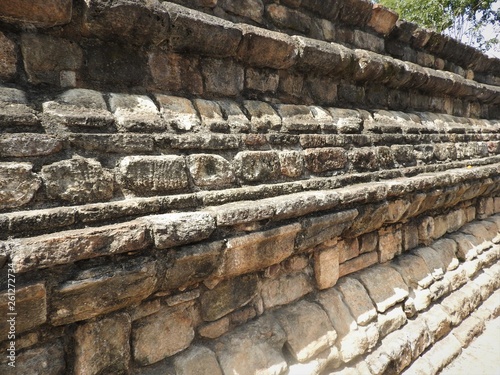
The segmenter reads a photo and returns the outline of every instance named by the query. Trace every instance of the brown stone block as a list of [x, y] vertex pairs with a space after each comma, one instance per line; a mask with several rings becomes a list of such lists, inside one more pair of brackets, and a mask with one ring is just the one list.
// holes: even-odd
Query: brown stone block
[[53, 325], [63, 325], [105, 314], [133, 304], [139, 302], [147, 297], [152, 293], [156, 283], [156, 269], [154, 263], [145, 259], [136, 259], [123, 264], [118, 268], [114, 266], [104, 266], [81, 272], [76, 278], [61, 285], [54, 291], [51, 308], [50, 320]]
[[275, 151], [244, 151], [237, 154], [234, 159], [234, 163], [237, 175], [245, 182], [269, 182], [278, 178], [280, 174], [280, 167], [278, 153]]
[[200, 346], [194, 346], [174, 358], [174, 363], [177, 375], [223, 375], [214, 353], [206, 347]]
[[89, 322], [77, 327], [74, 335], [75, 343], [75, 357], [74, 372], [78, 374], [96, 374], [101, 372], [116, 373], [127, 371], [130, 358], [130, 349], [129, 338], [131, 330], [131, 323], [130, 318], [127, 314], [119, 313], [94, 322]]
[[222, 257], [222, 263], [217, 272], [217, 275], [228, 277], [259, 270], [281, 262], [292, 254], [294, 249], [295, 238], [300, 229], [300, 224], [294, 224], [267, 231], [258, 232], [243, 236], [229, 239]]
[[11, 162], [9, 163], [3, 163], [0, 167], [0, 209], [13, 208], [19, 207], [29, 203], [41, 185], [41, 179], [31, 172], [32, 170], [32, 163], [17, 163]]
[[194, 338], [193, 318], [194, 310], [192, 302], [172, 307], [164, 307], [157, 313], [135, 321], [132, 327], [132, 333], [131, 338], [133, 357], [140, 365], [148, 365], [159, 361], [165, 358], [173, 355], [187, 348]]
[[316, 173], [320, 173], [344, 168], [347, 162], [347, 156], [345, 150], [338, 148], [322, 148], [320, 149], [308, 149], [304, 151], [304, 155], [306, 166], [311, 172]]
[[27, 25], [33, 25], [38, 27], [47, 28], [53, 27], [57, 25], [62, 25], [70, 22], [72, 14], [72, 0], [46, 0], [42, 1], [22, 0], [13, 0], [0, 3], [0, 19], [6, 22], [24, 26]]
[[245, 75], [245, 86], [247, 89], [254, 90], [261, 92], [266, 92], [275, 93], [278, 87], [279, 79], [278, 73], [272, 71], [264, 70], [259, 70], [251, 68], [247, 68]]
[[243, 37], [242, 41], [238, 49], [238, 58], [243, 62], [252, 66], [261, 67], [267, 67], [277, 69], [287, 69], [293, 65], [297, 56], [297, 51], [294, 42], [292, 38], [284, 34], [255, 27], [248, 25], [242, 25]]
[[64, 373], [68, 370], [66, 366], [64, 347], [61, 340], [54, 340], [54, 342], [46, 343], [44, 345], [28, 349], [17, 354], [15, 363], [16, 367], [14, 372], [12, 372], [12, 368], [6, 364], [1, 364], [0, 369], [3, 373], [8, 374], [12, 373], [19, 374], [33, 374], [56, 375]]
[[339, 269], [339, 278], [344, 276], [358, 271], [366, 268], [374, 264], [378, 263], [378, 256], [377, 252], [374, 251], [362, 254], [344, 263], [340, 264]]
[[399, 17], [398, 14], [391, 10], [386, 8], [380, 4], [373, 4], [371, 16], [368, 22], [368, 26], [372, 27], [377, 32], [384, 35], [388, 35], [392, 30], [394, 28]]
[[401, 230], [393, 227], [389, 227], [386, 229], [381, 229], [379, 232], [379, 246], [378, 250], [381, 264], [392, 259], [397, 255], [401, 254], [402, 250], [402, 234]]
[[219, 59], [206, 58], [202, 60], [202, 73], [206, 91], [207, 93], [233, 97], [239, 95], [243, 89], [244, 85], [244, 67], [230, 59], [223, 60]]
[[276, 306], [286, 305], [304, 296], [313, 290], [313, 286], [310, 277], [303, 273], [297, 273], [293, 275], [284, 275], [276, 279], [270, 279], [263, 282], [261, 286], [261, 294], [264, 306], [266, 310]]
[[317, 287], [320, 289], [327, 289], [335, 285], [339, 277], [339, 253], [338, 248], [332, 246], [331, 248], [315, 252], [314, 257], [314, 271]]
[[248, 18], [258, 23], [261, 23], [264, 12], [264, 3], [260, 0], [220, 0], [219, 5], [225, 10], [237, 15]]
[[[0, 80], [8, 81], [15, 77], [17, 71], [17, 67], [16, 67], [18, 59], [15, 43], [10, 39], [6, 37], [4, 33], [0, 32]], [[0, 4], [0, 10], [1, 8], [3, 4]], [[1, 9], [0, 12], [1, 15]]]
[[6, 275], [6, 281], [7, 291], [0, 294], [0, 300], [2, 303], [0, 306], [0, 313], [5, 317], [0, 323], [0, 335], [6, 340], [10, 334], [18, 335], [33, 328], [45, 323], [47, 319], [46, 294], [45, 283], [39, 283], [27, 286], [15, 287], [15, 278], [8, 278], [8, 280]]
[[276, 26], [281, 29], [289, 29], [297, 31], [303, 34], [309, 34], [311, 27], [312, 19], [302, 12], [297, 10], [291, 9], [287, 7], [281, 5], [275, 4], [271, 4], [266, 6], [266, 11], [267, 15]]

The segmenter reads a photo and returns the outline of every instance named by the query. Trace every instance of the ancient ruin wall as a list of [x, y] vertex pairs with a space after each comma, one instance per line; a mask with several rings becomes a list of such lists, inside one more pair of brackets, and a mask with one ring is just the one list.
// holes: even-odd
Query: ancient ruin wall
[[196, 0], [169, 2], [145, 1], [54, 0], [36, 1], [17, 0], [0, 3], [0, 257], [1, 266], [0, 345], [4, 354], [11, 350], [9, 314], [9, 276], [15, 275], [15, 372], [7, 355], [0, 358], [0, 372], [26, 374], [325, 374], [330, 372], [371, 374], [437, 372], [484, 328], [484, 321], [499, 313], [500, 253], [500, 62], [448, 38], [397, 19], [395, 13], [361, 0], [324, 1]]

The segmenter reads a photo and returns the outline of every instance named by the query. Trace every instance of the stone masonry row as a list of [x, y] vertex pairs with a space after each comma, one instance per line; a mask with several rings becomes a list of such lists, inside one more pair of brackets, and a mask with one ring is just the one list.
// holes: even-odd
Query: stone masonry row
[[[19, 288], [18, 297], [22, 311], [32, 314], [19, 320], [20, 365], [26, 374], [42, 365], [46, 374], [70, 373], [95, 374], [105, 371], [116, 373], [151, 374], [159, 372], [169, 374], [232, 374], [235, 369], [242, 374], [253, 374], [255, 368], [274, 374], [321, 374], [329, 372], [375, 374], [399, 373], [417, 359], [415, 372], [409, 367], [407, 374], [420, 373], [432, 354], [437, 358], [429, 364], [433, 374], [441, 368], [483, 328], [484, 321], [500, 312], [498, 301], [500, 245], [499, 216], [495, 215], [483, 220], [474, 219], [456, 232], [405, 253], [389, 262], [377, 265], [367, 264], [356, 272], [323, 286], [320, 281], [341, 268], [338, 257], [345, 253], [339, 250], [339, 242], [322, 241], [322, 245], [315, 249], [311, 258], [299, 253], [277, 267], [260, 267], [264, 272], [208, 283], [203, 287], [182, 289], [180, 294], [159, 293], [136, 305], [153, 290], [152, 262], [138, 258], [111, 272], [106, 265], [83, 270], [51, 292], [43, 281]], [[438, 348], [424, 360], [417, 358], [430, 346]], [[208, 261], [209, 254], [201, 255], [198, 251], [198, 266]], [[378, 247], [391, 246], [379, 232]], [[74, 349], [67, 353], [66, 339], [74, 340]], [[359, 246], [367, 248], [372, 240], [364, 239]], [[193, 247], [185, 256], [192, 257], [197, 253]], [[192, 259], [182, 267], [189, 269]], [[4, 322], [0, 330], [9, 329]], [[47, 322], [46, 311], [51, 313]], [[59, 331], [53, 327], [63, 325]]]
[[[148, 13], [147, 22], [157, 21], [132, 34], [133, 41], [122, 41], [123, 45], [110, 42], [109, 37], [115, 36], [109, 23], [115, 21], [118, 35], [123, 36], [123, 15], [129, 15], [133, 24], [138, 13], [126, 12], [127, 8], [113, 7], [109, 16], [103, 9], [84, 23], [86, 28], [79, 32], [88, 38], [81, 38], [64, 31], [60, 36], [29, 33], [23, 33], [11, 39], [2, 33], [3, 50], [9, 52], [5, 80], [16, 80], [19, 76], [26, 77], [29, 84], [47, 83], [57, 87], [122, 88], [134, 87], [143, 90], [190, 94], [206, 98], [221, 97], [260, 97], [277, 96], [284, 102], [355, 105], [380, 108], [430, 110], [440, 102], [448, 102], [447, 106], [441, 106], [437, 111], [465, 115], [470, 107], [481, 107], [479, 117], [495, 118], [500, 90], [497, 86], [482, 84], [453, 73], [440, 71], [365, 50], [352, 50], [339, 44], [283, 34], [249, 25], [237, 24], [174, 4], [165, 2], [150, 9], [140, 6], [138, 11]], [[17, 72], [17, 66], [25, 68], [23, 72]]]

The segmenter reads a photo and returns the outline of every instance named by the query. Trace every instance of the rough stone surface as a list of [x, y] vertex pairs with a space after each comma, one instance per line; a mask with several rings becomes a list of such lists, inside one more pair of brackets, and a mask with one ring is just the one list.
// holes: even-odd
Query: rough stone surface
[[72, 2], [68, 0], [49, 0], [42, 3], [33, 2], [25, 0], [16, 0], [3, 3], [0, 7], [0, 19], [6, 22], [26, 26], [32, 25], [40, 27], [51, 27], [68, 23], [70, 21], [72, 13]]
[[315, 251], [314, 258], [314, 272], [317, 285], [319, 289], [326, 289], [331, 287], [335, 285], [339, 277], [339, 252], [337, 248], [334, 247], [316, 252]]
[[149, 97], [142, 95], [118, 94], [114, 93], [110, 94], [109, 103], [110, 108], [116, 119], [118, 126], [127, 131], [160, 131], [165, 130], [166, 124], [162, 121], [158, 109], [154, 103]]
[[280, 167], [278, 153], [274, 151], [244, 151], [236, 154], [234, 161], [237, 175], [245, 182], [260, 182], [274, 180], [280, 175]]
[[234, 182], [235, 178], [232, 168], [231, 163], [221, 156], [206, 154], [199, 154], [195, 155], [192, 155], [187, 158], [187, 164], [195, 185], [202, 187], [218, 187], [230, 185]]
[[102, 167], [98, 161], [93, 159], [75, 158], [74, 159], [66, 160], [48, 165], [42, 168], [42, 176], [49, 198], [57, 199], [76, 204], [96, 202], [110, 199], [113, 195], [114, 181], [114, 177], [112, 173]]
[[117, 373], [127, 371], [130, 358], [130, 348], [129, 339], [131, 328], [130, 316], [122, 313], [113, 315], [95, 322], [89, 322], [82, 325], [77, 328], [74, 335], [75, 341], [75, 359], [74, 372], [80, 374], [95, 374], [101, 372], [113, 372]]
[[157, 313], [138, 320], [133, 323], [131, 339], [133, 356], [136, 361], [143, 365], [151, 364], [159, 361], [166, 357], [171, 356], [187, 348], [194, 338], [193, 319], [194, 310], [191, 303], [188, 303], [167, 308], [163, 308]]
[[261, 286], [261, 294], [265, 310], [276, 306], [288, 304], [313, 291], [313, 286], [310, 277], [302, 273], [298, 273], [294, 275], [286, 275], [277, 279], [266, 280]]
[[[41, 347], [31, 348], [18, 354], [16, 358], [16, 373], [22, 374], [45, 375], [57, 375], [65, 372], [66, 364], [64, 353], [64, 346], [60, 340], [55, 340], [55, 342]], [[6, 373], [9, 373], [12, 369], [12, 367], [7, 367]]]
[[186, 351], [178, 355], [174, 359], [174, 363], [177, 375], [193, 375], [197, 374], [202, 375], [223, 375], [216, 358], [215, 354], [208, 348], [201, 346], [193, 346]]
[[360, 325], [366, 325], [377, 317], [377, 312], [371, 300], [366, 291], [359, 281], [351, 277], [343, 278], [336, 287], [342, 293], [344, 300], [356, 322]]
[[3, 163], [0, 167], [0, 209], [15, 208], [25, 205], [30, 202], [36, 192], [41, 184], [40, 179], [32, 173], [32, 164], [28, 163]]
[[307, 169], [314, 173], [319, 173], [341, 169], [346, 165], [347, 161], [347, 157], [345, 151], [339, 148], [323, 148], [321, 149], [308, 149], [304, 152], [304, 156]]
[[5, 33], [0, 32], [0, 79], [7, 81], [11, 80], [16, 75], [17, 69], [16, 65], [17, 63], [17, 55], [15, 43], [4, 34]]
[[62, 142], [56, 136], [31, 133], [23, 133], [21, 134], [3, 134], [0, 140], [0, 157], [20, 157], [41, 156], [53, 154], [59, 152], [62, 148]]

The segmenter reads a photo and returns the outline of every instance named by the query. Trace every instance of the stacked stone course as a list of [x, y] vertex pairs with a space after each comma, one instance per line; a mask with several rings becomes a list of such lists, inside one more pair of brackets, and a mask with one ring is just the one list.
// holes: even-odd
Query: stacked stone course
[[[499, 315], [500, 201], [500, 62], [448, 38], [398, 19], [395, 13], [363, 0], [322, 1], [310, 0], [179, 0], [174, 2], [117, 0], [43, 1], [14, 0], [0, 5], [0, 315], [7, 316], [7, 268], [16, 273], [16, 371], [20, 374], [299, 374], [350, 374], [437, 373], [483, 330], [485, 321]], [[6, 353], [8, 324], [0, 318], [0, 348]], [[2, 355], [0, 373], [13, 373]]]

